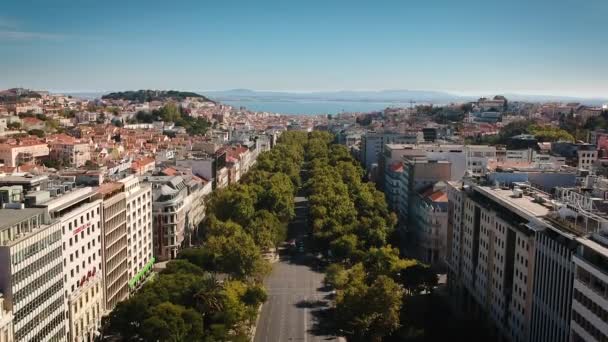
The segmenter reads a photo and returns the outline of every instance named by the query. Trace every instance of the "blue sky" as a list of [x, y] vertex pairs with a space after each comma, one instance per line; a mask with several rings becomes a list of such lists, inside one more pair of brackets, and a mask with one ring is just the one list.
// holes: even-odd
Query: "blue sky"
[[19, 86], [40, 89], [83, 91], [119, 90], [140, 88], [206, 90], [239, 88], [304, 91], [350, 89], [413, 89], [446, 90], [469, 94], [495, 92], [507, 92], [608, 97], [608, 1], [602, 0], [407, 1], [358, 0], [208, 1], [61, 1], [3, 0], [0, 9], [0, 88]]

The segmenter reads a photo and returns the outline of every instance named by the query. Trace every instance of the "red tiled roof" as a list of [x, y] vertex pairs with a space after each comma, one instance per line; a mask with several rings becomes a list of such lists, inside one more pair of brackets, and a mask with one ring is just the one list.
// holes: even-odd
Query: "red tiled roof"
[[403, 164], [401, 162], [397, 162], [391, 165], [390, 166], [391, 171], [396, 172], [402, 172], [403, 170]]
[[447, 193], [442, 190], [439, 190], [427, 196], [431, 201], [436, 202], [448, 202], [448, 197]]

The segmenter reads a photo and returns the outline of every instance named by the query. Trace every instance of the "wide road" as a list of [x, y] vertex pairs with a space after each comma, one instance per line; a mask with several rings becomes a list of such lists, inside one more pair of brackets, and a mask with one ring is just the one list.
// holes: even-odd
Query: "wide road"
[[[305, 252], [296, 252], [291, 255], [284, 255], [279, 262], [274, 264], [272, 272], [265, 282], [269, 300], [263, 305], [255, 333], [254, 342], [311, 341], [328, 341], [337, 340], [332, 336], [323, 336], [317, 327], [315, 314], [324, 308], [329, 303], [328, 294], [322, 287], [323, 274], [310, 268], [307, 264], [312, 257]], [[305, 197], [295, 197], [296, 217], [291, 223], [289, 229], [289, 238], [294, 238], [299, 241], [306, 239], [306, 220], [308, 208], [308, 203]]]

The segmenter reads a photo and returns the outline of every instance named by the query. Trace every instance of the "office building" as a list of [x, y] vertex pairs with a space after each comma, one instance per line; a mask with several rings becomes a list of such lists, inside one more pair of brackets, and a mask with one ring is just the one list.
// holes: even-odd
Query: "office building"
[[124, 184], [120, 183], [104, 183], [98, 189], [99, 196], [103, 200], [102, 211], [102, 229], [101, 233], [102, 251], [102, 266], [104, 282], [104, 290], [105, 310], [111, 311], [117, 303], [127, 298], [129, 294], [128, 281], [129, 281], [128, 268], [127, 248], [128, 244], [126, 199], [125, 193], [123, 192]]
[[151, 269], [154, 263], [153, 250], [152, 209], [152, 198], [151, 185], [146, 183], [141, 183], [137, 177], [133, 176], [118, 181], [123, 184], [126, 197], [126, 223], [128, 236], [127, 241], [128, 275], [129, 280], [128, 284], [131, 291], [137, 289], [151, 273]]
[[63, 280], [62, 239], [61, 225], [57, 222], [52, 222], [46, 210], [42, 208], [23, 208], [23, 204], [16, 204], [15, 209], [3, 208], [0, 212], [0, 279], [0, 290], [4, 297], [4, 308], [13, 312], [14, 341], [64, 341], [67, 335], [66, 320], [66, 307]]
[[101, 318], [104, 312], [102, 264], [101, 241], [101, 216], [102, 200], [96, 197], [96, 191], [92, 188], [86, 187], [71, 190], [42, 203], [34, 203], [37, 197], [44, 197], [35, 193], [29, 196], [29, 204], [44, 207], [48, 212], [51, 218], [60, 224], [62, 233], [62, 245], [64, 289], [67, 305], [68, 341], [92, 341], [101, 325]]
[[575, 276], [573, 288], [573, 295], [571, 329], [571, 342], [593, 342], [608, 341], [608, 230], [602, 229], [588, 238], [578, 239], [579, 245], [573, 257], [575, 268]]

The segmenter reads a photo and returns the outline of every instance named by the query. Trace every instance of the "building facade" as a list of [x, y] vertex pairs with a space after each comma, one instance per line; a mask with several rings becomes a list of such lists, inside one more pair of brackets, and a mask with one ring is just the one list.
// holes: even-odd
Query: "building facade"
[[126, 196], [126, 206], [127, 246], [129, 288], [132, 292], [139, 287], [151, 273], [151, 269], [154, 263], [153, 248], [152, 211], [152, 199], [151, 184], [141, 183], [137, 177], [130, 176], [119, 181], [123, 184]]
[[14, 341], [64, 341], [67, 335], [66, 320], [66, 307], [63, 281], [62, 239], [61, 224], [51, 221], [45, 209], [41, 208], [28, 208], [18, 207], [18, 209], [0, 209], [0, 267], [3, 271], [0, 275], [0, 289], [4, 296], [6, 308], [14, 313], [13, 323]]
[[105, 310], [109, 311], [113, 309], [117, 303], [127, 298], [129, 294], [128, 281], [129, 281], [128, 270], [128, 252], [127, 248], [128, 244], [127, 221], [126, 196], [123, 191], [124, 185], [121, 183], [104, 183], [98, 190], [100, 196], [103, 200], [102, 213], [102, 229], [101, 233], [102, 257], [102, 266], [104, 282], [104, 292]]
[[608, 230], [604, 230], [587, 238], [578, 240], [580, 244], [573, 258], [575, 269], [575, 277], [573, 285], [573, 295], [571, 327], [571, 342], [593, 342], [608, 341]]
[[13, 316], [12, 311], [5, 309], [4, 298], [0, 293], [0, 342], [14, 342], [13, 335], [14, 334], [13, 327]]
[[101, 199], [95, 199], [96, 193], [92, 188], [88, 187], [74, 190], [43, 203], [52, 219], [56, 219], [61, 226], [62, 235], [63, 267], [64, 289], [67, 307], [68, 341], [93, 341], [101, 325], [101, 318], [104, 311], [101, 242], [101, 213], [102, 203]]

